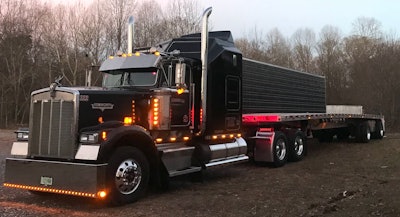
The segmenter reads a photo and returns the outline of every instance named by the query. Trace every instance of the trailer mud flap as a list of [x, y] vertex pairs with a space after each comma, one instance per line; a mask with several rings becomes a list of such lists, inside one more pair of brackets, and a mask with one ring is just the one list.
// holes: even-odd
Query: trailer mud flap
[[5, 179], [4, 186], [36, 191], [40, 191], [78, 196], [82, 196], [95, 198], [99, 196], [99, 193], [106, 190], [105, 179], [105, 173], [107, 164], [92, 164], [74, 163], [26, 159], [6, 158]]
[[257, 132], [255, 137], [252, 137], [252, 139], [255, 139], [254, 156], [254, 160], [257, 162], [274, 162], [273, 149], [273, 144], [275, 133], [273, 132]]

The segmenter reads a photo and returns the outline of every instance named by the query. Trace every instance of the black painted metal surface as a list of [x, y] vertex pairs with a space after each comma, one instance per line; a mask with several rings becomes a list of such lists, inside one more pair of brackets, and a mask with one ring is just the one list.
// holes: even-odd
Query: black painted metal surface
[[243, 100], [242, 104], [244, 113], [326, 113], [325, 90], [325, 78], [321, 76], [306, 73], [247, 59], [243, 59], [243, 71], [242, 86]]

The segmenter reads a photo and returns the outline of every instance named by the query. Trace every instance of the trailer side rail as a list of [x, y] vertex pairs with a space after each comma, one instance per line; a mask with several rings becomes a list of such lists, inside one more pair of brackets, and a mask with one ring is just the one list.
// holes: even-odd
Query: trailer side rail
[[339, 114], [317, 113], [291, 113], [293, 114], [287, 113], [253, 113], [249, 114], [242, 114], [242, 121], [244, 125], [254, 125], [274, 123], [293, 121], [314, 120], [319, 119], [323, 120], [324, 119], [361, 119], [378, 120], [383, 119], [383, 115], [363, 114]]

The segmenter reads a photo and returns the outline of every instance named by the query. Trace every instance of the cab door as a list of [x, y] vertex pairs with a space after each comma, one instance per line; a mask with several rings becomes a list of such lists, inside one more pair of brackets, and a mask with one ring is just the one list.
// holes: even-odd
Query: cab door
[[171, 127], [190, 127], [191, 123], [190, 113], [192, 105], [191, 99], [193, 98], [192, 94], [194, 94], [190, 90], [192, 78], [191, 71], [190, 67], [183, 63], [179, 64], [176, 64], [175, 68], [176, 67], [174, 75], [175, 77], [175, 83], [176, 89], [172, 89], [170, 104], [171, 120]]

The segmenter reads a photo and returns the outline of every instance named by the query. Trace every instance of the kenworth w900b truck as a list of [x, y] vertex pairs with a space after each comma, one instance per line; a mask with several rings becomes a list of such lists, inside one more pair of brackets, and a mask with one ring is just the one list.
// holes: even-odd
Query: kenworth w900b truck
[[367, 142], [372, 138], [383, 138], [385, 129], [383, 117], [378, 115], [354, 114], [327, 114], [325, 108], [325, 81], [323, 77], [297, 71], [243, 58], [241, 53], [235, 46], [230, 32], [208, 32], [207, 19], [211, 12], [210, 8], [204, 12], [202, 33], [183, 36], [160, 44], [153, 48], [139, 50], [109, 57], [99, 69], [104, 74], [102, 87], [65, 87], [56, 82], [49, 87], [32, 92], [31, 97], [29, 135], [12, 144], [11, 157], [6, 159], [5, 180], [4, 186], [29, 190], [104, 199], [117, 204], [133, 202], [143, 196], [150, 182], [165, 187], [170, 177], [192, 173], [196, 174], [209, 167], [244, 161], [269, 162], [276, 166], [282, 166], [288, 161], [300, 161], [306, 153], [306, 138], [313, 136], [323, 140], [352, 137], [361, 142]]

